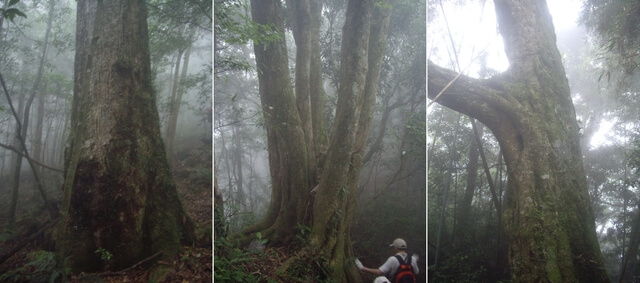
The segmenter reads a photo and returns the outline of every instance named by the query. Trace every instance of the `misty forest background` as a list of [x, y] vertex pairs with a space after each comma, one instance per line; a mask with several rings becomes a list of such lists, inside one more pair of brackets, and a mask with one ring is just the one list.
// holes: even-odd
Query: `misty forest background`
[[[640, 26], [637, 16], [640, 11], [638, 1], [579, 1], [583, 8], [580, 15], [579, 24], [569, 29], [560, 30], [556, 28], [557, 46], [561, 53], [581, 134], [580, 140], [598, 238], [604, 258], [604, 264], [611, 281], [630, 282], [640, 274], [637, 257], [640, 240], [640, 200], [639, 196], [640, 138], [638, 81], [638, 37]], [[434, 103], [428, 107], [428, 226], [430, 278], [434, 282], [489, 282], [509, 279], [506, 242], [497, 207], [504, 204], [507, 174], [501, 149], [492, 133], [479, 122], [475, 132], [468, 117]], [[488, 78], [500, 72], [492, 68], [488, 53], [481, 51], [486, 45], [469, 40], [475, 36], [462, 30], [451, 32], [445, 23], [453, 24], [460, 20], [452, 15], [455, 10], [466, 8], [473, 12], [467, 23], [478, 23], [495, 12], [492, 1], [428, 1], [428, 58], [445, 67], [456, 70], [471, 66], [466, 73], [475, 78]], [[476, 61], [456, 61], [460, 53], [469, 58], [478, 57]], [[487, 30], [487, 43], [497, 34], [492, 30]], [[595, 135], [598, 141], [592, 143]]]
[[[70, 118], [73, 93], [76, 28], [76, 1], [68, 0], [43, 1], [33, 0], [14, 1], [2, 0], [0, 6], [5, 11], [15, 9], [11, 18], [0, 17], [0, 70], [12, 104], [19, 117], [27, 151], [34, 162], [43, 191], [39, 191], [33, 172], [27, 161], [16, 154], [22, 148], [16, 134], [19, 129], [4, 91], [0, 97], [0, 220], [1, 280], [40, 280], [44, 277], [53, 279], [67, 275], [53, 257], [54, 246], [51, 239], [51, 225], [42, 228], [43, 223], [48, 223], [47, 209], [43, 200], [44, 195], [56, 211], [61, 207], [64, 160], [70, 129]], [[211, 131], [212, 55], [212, 4], [207, 1], [153, 1], [147, 1], [152, 75], [163, 138], [178, 189], [191, 217], [200, 225], [211, 230], [212, 192], [212, 135]], [[15, 245], [38, 230], [45, 233], [15, 255], [11, 253]], [[103, 260], [107, 261], [116, 251], [102, 251]], [[203, 267], [198, 270], [207, 278], [211, 268], [210, 263], [207, 269]], [[196, 258], [183, 253], [184, 258]]]
[[[358, 203], [350, 230], [354, 256], [359, 257], [366, 266], [378, 267], [392, 254], [388, 246], [397, 237], [405, 238], [409, 246], [409, 251], [426, 259], [426, 172], [425, 168], [426, 108], [424, 56], [425, 52], [425, 1], [394, 1], [389, 27], [386, 49], [383, 59], [373, 121], [365, 152], [360, 153], [364, 163], [360, 176], [359, 186], [349, 189], [357, 194]], [[214, 75], [214, 154], [216, 184], [219, 188], [224, 205], [223, 220], [216, 219], [217, 223], [224, 221], [223, 233], [232, 237], [263, 218], [271, 200], [271, 180], [269, 168], [265, 119], [259, 93], [253, 42], [249, 41], [259, 28], [249, 21], [251, 13], [248, 1], [215, 1]], [[275, 278], [274, 272], [293, 252], [297, 246], [304, 246], [311, 228], [303, 224], [297, 225], [295, 242], [269, 249], [270, 240], [259, 233], [254, 236], [250, 255], [243, 254], [245, 247], [228, 252], [230, 244], [221, 239], [216, 240], [215, 279], [250, 282], [256, 278]], [[340, 51], [347, 1], [316, 1], [323, 4], [319, 35], [322, 63], [322, 84], [324, 115], [327, 132], [332, 132], [336, 109], [340, 64]], [[288, 48], [290, 77], [294, 79], [296, 67], [296, 51], [291, 28], [291, 13], [285, 20], [285, 38]], [[289, 270], [289, 281], [307, 274], [305, 270]], [[426, 261], [420, 260], [421, 278], [425, 280]], [[253, 252], [260, 251], [265, 243], [268, 249], [256, 258]], [[305, 269], [314, 269], [314, 264], [311, 260]], [[252, 267], [238, 267], [237, 261]], [[291, 188], [299, 191], [306, 188]], [[326, 168], [334, 165], [325, 163]]]
[[[506, 241], [499, 215], [506, 188], [507, 171], [500, 147], [490, 131], [479, 123], [474, 131], [470, 118], [436, 104], [426, 106], [425, 57], [453, 70], [470, 63], [454, 59], [461, 52], [479, 52], [482, 48], [450, 35], [446, 28], [431, 30], [426, 28], [446, 14], [441, 2], [461, 7], [471, 2], [397, 0], [392, 11], [372, 126], [363, 160], [357, 194], [358, 203], [350, 231], [354, 254], [367, 266], [377, 267], [391, 254], [388, 245], [396, 236], [406, 239], [411, 253], [420, 254], [421, 280], [425, 280], [426, 267], [433, 282], [468, 282], [508, 280]], [[197, 4], [171, 6], [172, 1], [149, 0], [148, 5], [151, 61], [163, 135], [181, 195], [189, 201], [209, 199], [213, 173], [223, 202], [222, 220], [224, 235], [233, 235], [262, 220], [272, 198], [264, 116], [260, 100], [253, 42], [257, 28], [252, 22], [248, 1], [214, 0], [215, 38], [211, 36], [211, 18], [182, 8], [203, 9]], [[555, 32], [581, 133], [581, 147], [596, 231], [605, 267], [613, 282], [640, 274], [637, 257], [640, 244], [640, 201], [638, 187], [640, 160], [640, 136], [637, 68], [640, 24], [640, 4], [621, 0], [605, 7], [600, 1], [586, 0], [580, 27]], [[33, 159], [48, 166], [37, 166], [46, 196], [55, 204], [61, 201], [62, 172], [73, 90], [73, 69], [76, 3], [70, 0], [48, 1], [24, 0], [14, 6], [27, 15], [0, 23], [0, 70], [25, 130], [27, 148]], [[47, 217], [41, 193], [36, 188], [30, 166], [15, 154], [17, 125], [4, 94], [0, 99], [0, 243], [7, 244], [38, 229]], [[347, 6], [345, 1], [323, 1], [320, 31], [325, 120], [328, 130], [333, 126], [337, 106], [341, 36]], [[217, 275], [246, 281], [273, 276], [271, 272], [291, 255], [285, 246], [270, 250], [268, 241], [257, 234], [253, 251], [221, 240], [214, 244], [227, 253], [215, 259]], [[31, 248], [31, 255], [22, 254], [22, 265], [30, 260], [46, 265], [51, 244]], [[476, 78], [487, 78], [499, 72], [491, 68], [485, 55], [473, 63]], [[294, 40], [289, 23], [285, 25], [291, 75], [296, 68]], [[295, 245], [304, 245], [311, 227], [298, 225]], [[1, 266], [16, 276], [26, 276], [15, 259]], [[609, 128], [602, 143], [590, 143], [602, 127]], [[200, 212], [205, 223], [212, 213]], [[211, 165], [211, 141], [216, 145]], [[216, 96], [210, 109], [212, 88]]]

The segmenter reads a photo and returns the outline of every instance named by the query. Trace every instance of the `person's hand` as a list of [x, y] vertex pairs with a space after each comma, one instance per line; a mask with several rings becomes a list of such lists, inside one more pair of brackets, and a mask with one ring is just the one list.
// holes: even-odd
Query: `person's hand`
[[355, 259], [355, 263], [359, 270], [362, 270], [363, 266], [363, 264], [358, 260], [360, 259]]

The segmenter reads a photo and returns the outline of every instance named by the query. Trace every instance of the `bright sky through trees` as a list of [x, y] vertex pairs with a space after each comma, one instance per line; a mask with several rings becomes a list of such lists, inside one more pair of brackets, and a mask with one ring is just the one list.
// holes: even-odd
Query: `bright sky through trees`
[[[428, 58], [436, 64], [449, 67], [456, 70], [463, 70], [466, 75], [477, 78], [483, 76], [481, 69], [481, 60], [486, 60], [486, 68], [496, 72], [505, 71], [508, 67], [508, 62], [503, 50], [502, 40], [497, 31], [493, 1], [473, 1], [461, 6], [443, 0], [442, 5], [437, 4], [437, 13], [430, 22], [428, 26]], [[582, 4], [580, 0], [548, 0], [547, 2], [557, 34], [570, 29], [576, 26]], [[607, 143], [610, 139], [608, 135], [611, 128], [611, 122], [604, 121], [599, 130], [594, 136], [591, 142], [593, 148]], [[452, 41], [454, 42], [456, 53], [453, 52]], [[455, 63], [457, 55], [459, 66]], [[448, 30], [452, 33], [450, 38]]]

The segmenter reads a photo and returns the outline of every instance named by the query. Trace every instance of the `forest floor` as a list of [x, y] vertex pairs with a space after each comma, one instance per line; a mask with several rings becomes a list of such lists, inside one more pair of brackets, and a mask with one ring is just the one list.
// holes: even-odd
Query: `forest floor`
[[[170, 270], [162, 282], [212, 282], [212, 246], [211, 239], [212, 217], [212, 168], [210, 144], [202, 142], [197, 146], [193, 146], [189, 150], [178, 154], [174, 168], [174, 178], [185, 208], [196, 224], [197, 243], [193, 246], [185, 246], [181, 252], [169, 261], [160, 261], [150, 266], [142, 264], [120, 271], [111, 271], [89, 274], [72, 274], [67, 278], [72, 282], [147, 282], [152, 271], [159, 265]], [[42, 203], [34, 196], [21, 196], [22, 205], [17, 214], [15, 231], [8, 231], [3, 227], [6, 222], [6, 211], [8, 210], [9, 188], [0, 188], [0, 254], [1, 258], [24, 239], [39, 232], [41, 234], [21, 248], [5, 261], [0, 263], [0, 282], [49, 282], [49, 278], [60, 275], [54, 256], [54, 246], [51, 225], [45, 227], [49, 219], [45, 209], [33, 203]]]

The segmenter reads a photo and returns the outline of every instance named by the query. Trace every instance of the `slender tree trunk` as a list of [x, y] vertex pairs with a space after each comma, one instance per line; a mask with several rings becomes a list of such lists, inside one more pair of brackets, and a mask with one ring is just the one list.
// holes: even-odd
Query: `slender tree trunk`
[[[182, 57], [184, 50], [179, 48], [176, 58], [174, 73], [174, 76], [171, 82], [171, 92], [168, 99], [168, 106], [169, 112], [167, 116], [167, 121], [165, 125], [165, 141], [168, 161], [171, 167], [173, 163], [173, 138], [169, 135], [175, 136], [175, 126], [171, 130], [171, 121], [174, 110], [176, 106], [175, 103], [177, 95], [180, 77], [179, 76]], [[173, 131], [172, 133], [169, 131]]]
[[619, 282], [636, 282], [636, 274], [638, 263], [637, 254], [638, 256], [638, 249], [640, 246], [640, 206], [639, 206], [634, 216], [633, 224], [631, 228], [631, 233], [628, 246], [626, 251], [623, 257], [620, 272], [620, 278]]
[[[160, 131], [159, 117], [151, 79], [146, 4], [143, 0], [132, 1], [116, 0], [107, 1], [87, 0], [78, 1], [74, 91], [70, 132], [65, 161], [64, 197], [60, 221], [56, 233], [57, 250], [73, 272], [123, 269], [151, 255], [161, 251], [165, 260], [177, 254], [181, 247], [181, 242], [193, 241], [193, 224], [183, 209], [173, 181]], [[101, 258], [107, 251], [112, 255], [109, 260]]]
[[[184, 53], [182, 72], [179, 79], [177, 76], [180, 63], [176, 63], [176, 75], [174, 83], [175, 95], [172, 95], [170, 102], [169, 115], [166, 128], [165, 138], [167, 146], [167, 152], [169, 159], [169, 163], [173, 164], [173, 156], [175, 139], [178, 119], [182, 102], [182, 98], [184, 94], [187, 75], [191, 50], [191, 46], [189, 46]], [[190, 29], [189, 41], [193, 36], [195, 29]]]
[[471, 214], [471, 206], [477, 183], [479, 163], [479, 155], [478, 144], [476, 141], [475, 136], [477, 135], [481, 137], [484, 129], [480, 126], [476, 131], [472, 130], [472, 134], [469, 149], [468, 157], [469, 161], [466, 168], [467, 176], [465, 193], [457, 211], [457, 219], [458, 227], [454, 232], [454, 242], [456, 241], [464, 247], [468, 244], [473, 244], [470, 242], [473, 228], [473, 224], [469, 218]]
[[[44, 161], [43, 154], [43, 135], [44, 113], [44, 106], [46, 95], [46, 83], [43, 90], [39, 92], [38, 99], [38, 105], [36, 119], [35, 131], [33, 135], [34, 136], [32, 144], [33, 144], [32, 156], [34, 159]], [[41, 173], [45, 170], [38, 170], [38, 174], [42, 175]]]
[[462, 115], [458, 114], [457, 122], [455, 128], [452, 145], [449, 149], [449, 162], [450, 162], [447, 175], [445, 181], [443, 185], [443, 192], [441, 209], [438, 223], [438, 227], [436, 239], [436, 250], [434, 262], [434, 266], [438, 266], [441, 252], [443, 247], [443, 238], [446, 233], [445, 231], [446, 227], [445, 223], [446, 221], [446, 211], [448, 199], [448, 194], [450, 190], [451, 182], [455, 173], [455, 162], [456, 142], [458, 138], [458, 135], [461, 122], [461, 116]]
[[[505, 43], [505, 50], [510, 62], [509, 70], [488, 80], [479, 80], [461, 76], [437, 101], [450, 108], [476, 118], [493, 131], [503, 151], [508, 172], [507, 204], [502, 217], [509, 245], [509, 260], [513, 282], [608, 282], [595, 231], [595, 221], [591, 208], [579, 141], [579, 130], [560, 54], [556, 46], [552, 21], [545, 1], [532, 1], [496, 0], [495, 5], [499, 28]], [[429, 88], [428, 94], [432, 100], [455, 77], [454, 73], [430, 63], [428, 68]]]
[[[324, 80], [323, 77], [320, 38], [320, 28], [322, 20], [322, 2], [318, 0], [310, 0], [311, 24], [311, 39], [310, 86], [310, 92], [311, 114], [313, 133], [314, 154], [316, 158], [316, 165], [321, 168], [323, 165], [321, 161], [326, 153], [328, 145], [328, 137], [325, 123], [324, 92], [323, 84]], [[313, 177], [317, 180], [321, 174], [320, 170], [316, 170], [316, 175]]]
[[236, 188], [236, 199], [243, 211], [247, 211], [247, 204], [246, 195], [244, 191], [243, 174], [243, 158], [244, 152], [240, 135], [239, 125], [233, 125], [232, 132], [233, 138], [232, 136], [233, 147], [232, 156], [234, 171], [234, 177]]
[[214, 177], [214, 239], [222, 238], [226, 237], [227, 232], [227, 228], [226, 220], [224, 214], [224, 204], [222, 192], [219, 188], [217, 183], [217, 179], [218, 178]]
[[301, 126], [304, 132], [305, 141], [307, 152], [307, 162], [309, 186], [315, 186], [316, 154], [313, 133], [312, 123], [311, 90], [310, 85], [311, 81], [312, 39], [312, 31], [311, 0], [286, 0], [287, 8], [293, 32], [296, 48], [295, 75], [295, 93], [298, 112], [301, 122]]
[[[49, 12], [47, 26], [45, 33], [44, 42], [37, 72], [33, 87], [30, 91], [30, 95], [24, 108], [24, 114], [21, 123], [23, 124], [17, 128], [20, 132], [15, 134], [22, 136], [22, 142], [25, 142], [28, 129], [30, 114], [30, 109], [34, 98], [39, 92], [42, 78], [46, 61], [49, 39], [51, 31], [54, 14], [55, 4], [55, 0], [49, 0]], [[13, 179], [13, 187], [8, 220], [9, 225], [13, 225], [15, 218], [15, 214], [17, 206], [18, 194], [22, 163], [22, 155], [16, 155], [16, 159], [14, 164]], [[44, 202], [47, 207], [49, 206], [47, 198], [40, 187]], [[18, 142], [16, 147], [21, 148], [24, 153], [28, 150], [23, 147], [23, 143]], [[37, 181], [37, 172], [33, 172], [36, 177]]]

